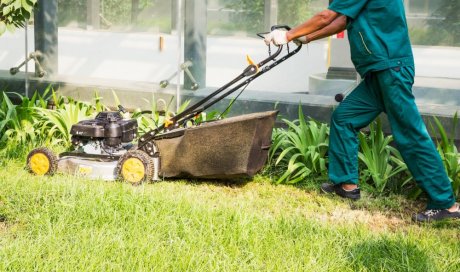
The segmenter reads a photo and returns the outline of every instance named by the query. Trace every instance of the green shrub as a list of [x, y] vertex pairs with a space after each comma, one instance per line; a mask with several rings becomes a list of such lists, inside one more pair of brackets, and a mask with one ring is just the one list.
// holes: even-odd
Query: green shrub
[[[160, 112], [157, 108], [157, 104], [154, 96], [152, 96], [152, 100], [143, 99], [148, 105], [149, 110], [144, 111], [139, 108], [134, 111], [131, 118], [137, 119], [138, 125], [138, 129], [139, 137], [153, 129], [156, 129], [163, 125], [166, 120], [177, 114], [170, 110], [171, 106], [174, 101], [174, 97], [172, 97], [166, 106], [163, 112]], [[188, 100], [182, 103], [177, 111], [179, 113], [186, 109], [189, 104], [190, 104], [190, 100]]]
[[299, 119], [292, 122], [285, 119], [282, 121], [289, 126], [287, 130], [281, 129], [275, 131], [273, 138], [273, 144], [269, 154], [269, 159], [272, 164], [281, 166], [284, 172], [276, 183], [288, 183], [292, 184], [300, 182], [308, 178], [324, 178], [327, 173], [327, 160], [326, 156], [328, 145], [329, 128], [327, 124], [323, 124], [313, 120], [306, 121], [302, 109], [299, 104]]
[[[94, 105], [77, 101], [67, 97], [59, 96], [50, 87], [45, 90], [43, 96], [36, 92], [30, 99], [17, 93], [8, 93], [19, 97], [19, 104], [15, 105], [4, 91], [0, 100], [0, 149], [4, 154], [15, 156], [14, 154], [20, 155], [29, 149], [45, 144], [50, 145], [61, 144], [65, 146], [70, 146], [70, 130], [71, 126], [79, 121], [93, 116], [95, 112], [106, 109], [102, 104], [100, 98], [96, 92]], [[53, 101], [56, 109], [47, 109], [49, 99]]]
[[437, 141], [437, 149], [441, 157], [448, 176], [452, 184], [454, 192], [456, 196], [460, 196], [460, 166], [459, 162], [460, 158], [460, 154], [458, 151], [454, 141], [455, 139], [454, 135], [458, 122], [458, 115], [456, 112], [453, 119], [453, 124], [452, 133], [450, 137], [448, 136], [446, 131], [439, 119], [434, 116], [433, 118], [435, 125], [431, 123], [430, 124], [433, 134], [437, 131], [441, 137]]
[[[360, 151], [358, 155], [359, 159], [366, 166], [361, 171], [360, 177], [361, 183], [367, 182], [373, 186], [378, 193], [382, 193], [386, 188], [389, 181], [395, 177], [400, 177], [400, 174], [407, 172], [407, 167], [398, 151], [389, 144], [393, 141], [393, 136], [385, 136], [380, 118], [377, 118], [377, 120], [370, 124], [369, 134], [367, 135], [361, 132], [359, 135], [360, 145]], [[401, 182], [401, 186], [407, 183], [411, 178], [410, 174], [405, 181]]]
[[2, 92], [2, 96], [0, 100], [0, 147], [12, 151], [36, 144], [41, 140], [40, 135], [36, 132], [35, 125], [38, 121], [34, 111], [35, 106], [32, 101], [25, 97], [16, 94], [21, 100], [21, 104], [17, 105], [13, 104], [6, 92]]
[[108, 107], [102, 104], [102, 98], [95, 92], [92, 104], [76, 100], [69, 97], [57, 95], [55, 91], [49, 88], [44, 92], [46, 94], [51, 91], [50, 100], [54, 101], [55, 109], [48, 109], [45, 107], [34, 107], [40, 117], [37, 126], [37, 130], [43, 138], [46, 144], [51, 145], [60, 144], [66, 147], [69, 147], [71, 143], [71, 139], [70, 130], [72, 126], [80, 121], [92, 118], [94, 118], [97, 112], [108, 110]]
[[36, 110], [40, 111], [43, 117], [40, 121], [42, 127], [40, 131], [42, 135], [44, 135], [48, 143], [52, 143], [54, 144], [61, 143], [66, 146], [70, 146], [71, 141], [71, 137], [70, 132], [72, 126], [80, 121], [94, 117], [90, 114], [92, 113], [91, 107], [84, 103], [80, 102], [76, 102], [72, 103], [65, 104], [60, 108], [54, 110], [37, 108], [39, 109]]

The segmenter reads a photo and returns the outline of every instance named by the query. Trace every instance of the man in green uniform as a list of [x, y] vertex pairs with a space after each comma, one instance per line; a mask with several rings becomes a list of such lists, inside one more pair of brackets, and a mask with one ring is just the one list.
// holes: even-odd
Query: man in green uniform
[[349, 38], [352, 61], [363, 80], [346, 98], [333, 113], [331, 121], [329, 153], [329, 176], [331, 183], [326, 183], [321, 186], [322, 192], [331, 193], [355, 200], [360, 198], [360, 190], [357, 185], [358, 177], [358, 142], [357, 133], [371, 122], [383, 111], [387, 114], [395, 141], [409, 169], [417, 183], [429, 196], [426, 210], [413, 216], [414, 221], [427, 221], [448, 218], [460, 218], [460, 211], [440, 157], [428, 133], [415, 104], [412, 88], [414, 80], [414, 62], [402, 0], [334, 0], [327, 9], [315, 15], [304, 23], [289, 31], [275, 30], [265, 36], [265, 42], [280, 45], [296, 40], [305, 43], [335, 34], [347, 29]]

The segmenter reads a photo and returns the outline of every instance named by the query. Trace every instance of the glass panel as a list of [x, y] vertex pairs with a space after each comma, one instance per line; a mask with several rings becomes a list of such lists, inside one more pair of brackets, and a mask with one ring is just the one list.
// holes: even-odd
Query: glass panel
[[306, 0], [294, 0], [296, 1], [288, 0], [279, 0], [278, 3], [279, 3], [278, 20], [280, 23], [289, 25], [294, 26], [302, 23], [315, 14], [315, 13], [325, 9], [327, 7], [328, 1], [320, 0], [312, 0], [314, 1]]
[[[303, 22], [317, 12], [326, 8], [328, 4], [328, 0], [316, 0], [312, 1], [306, 0], [285, 0], [273, 1], [277, 7], [276, 14], [267, 14], [265, 8], [266, 3], [271, 1], [259, 0], [209, 0], [208, 5], [208, 41], [206, 81], [208, 87], [219, 87], [241, 73], [246, 66], [245, 58], [248, 53], [254, 61], [258, 62], [268, 57], [268, 48], [261, 39], [257, 37], [255, 33], [266, 32], [270, 28], [264, 24], [270, 15], [276, 17], [279, 24], [294, 26]], [[248, 90], [276, 92], [300, 92], [304, 93], [308, 91], [309, 74], [327, 72], [327, 39], [310, 44], [307, 49], [301, 50], [298, 54], [254, 81], [248, 86]], [[310, 65], [305, 63], [306, 58], [312, 60]], [[286, 78], [294, 79], [286, 83]]]
[[176, 71], [178, 54], [177, 38], [171, 34], [176, 15], [175, 4], [176, 0], [171, 1], [149, 0], [90, 0], [86, 1], [74, 0], [59, 0], [59, 74], [63, 76], [135, 81], [157, 83]]
[[[264, 30], [265, 10], [265, 0], [208, 0], [208, 30], [210, 34], [227, 34], [252, 35], [257, 32]], [[289, 25], [293, 26], [303, 22], [315, 13], [327, 7], [328, 0], [278, 0], [276, 4], [278, 5], [277, 17], [280, 24]]]
[[[23, 94], [30, 94], [29, 87], [29, 76], [34, 73], [35, 69], [34, 61], [30, 58], [30, 54], [34, 51], [34, 46], [33, 25], [29, 25], [22, 29], [18, 29], [13, 32], [8, 31], [0, 36], [0, 91], [4, 91], [17, 92]], [[18, 83], [24, 80], [24, 84]]]
[[[59, 4], [59, 71], [57, 75], [67, 80], [90, 84], [95, 80], [105, 80], [107, 85], [142, 86], [138, 88], [152, 92], [163, 91], [159, 83], [167, 79], [172, 83], [167, 87], [174, 88], [179, 58], [185, 52], [180, 48], [176, 28], [176, 0], [163, 1], [157, 0], [57, 0]], [[207, 0], [206, 86], [201, 88], [218, 88], [239, 75], [246, 66], [246, 55], [250, 55], [257, 63], [268, 56], [268, 47], [254, 34], [269, 30], [266, 21], [274, 18], [278, 24], [296, 25], [304, 21], [317, 12], [326, 8], [329, 0], [280, 0], [276, 1], [262, 0]], [[456, 60], [460, 58], [459, 8], [460, 2], [445, 0], [406, 0], [405, 4], [417, 69], [416, 87], [428, 78], [449, 78], [450, 89], [458, 89], [460, 76]], [[311, 77], [328, 72], [329, 40], [325, 39], [308, 44], [295, 56], [258, 78], [247, 89], [266, 93], [305, 93], [310, 91]], [[25, 59], [24, 40], [24, 30], [20, 29], [13, 33], [5, 33], [0, 39], [0, 69], [7, 76], [17, 80], [19, 75], [9, 76], [9, 69], [17, 66]], [[33, 25], [29, 25], [28, 52], [34, 52]], [[276, 3], [273, 14], [267, 13], [266, 3]], [[345, 49], [339, 57], [349, 59], [349, 52]], [[34, 69], [31, 61], [28, 69], [33, 73]], [[427, 86], [436, 87], [433, 80]]]
[[460, 1], [440, 0], [410, 0], [406, 6], [406, 10], [411, 37], [413, 44], [420, 45], [432, 45], [455, 46], [460, 46], [460, 19], [458, 10], [460, 9]]
[[263, 0], [256, 1], [234, 0], [208, 0], [208, 30], [209, 34], [220, 35], [246, 35], [249, 33], [254, 33], [263, 29], [264, 14], [263, 16], [264, 8]]

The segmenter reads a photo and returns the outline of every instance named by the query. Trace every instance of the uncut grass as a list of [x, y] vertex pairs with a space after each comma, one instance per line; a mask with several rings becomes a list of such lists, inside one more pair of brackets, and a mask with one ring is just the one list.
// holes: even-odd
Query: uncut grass
[[[37, 271], [67, 270], [72, 271], [88, 270], [141, 271], [338, 271], [460, 271], [460, 249], [458, 227], [455, 222], [442, 225], [413, 225], [398, 217], [394, 228], [387, 228], [385, 224], [394, 222], [388, 219], [391, 215], [380, 215], [361, 210], [352, 210], [346, 202], [287, 186], [273, 186], [261, 178], [245, 184], [226, 185], [221, 183], [176, 181], [162, 182], [136, 187], [114, 182], [90, 181], [82, 178], [59, 175], [52, 177], [34, 177], [27, 173], [18, 161], [2, 162], [0, 174], [0, 271], [32, 270]], [[372, 218], [383, 221], [380, 226]]]

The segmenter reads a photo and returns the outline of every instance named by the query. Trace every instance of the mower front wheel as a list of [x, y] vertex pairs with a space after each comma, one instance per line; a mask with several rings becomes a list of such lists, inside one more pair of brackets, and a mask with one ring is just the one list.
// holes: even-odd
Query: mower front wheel
[[127, 182], [133, 185], [139, 185], [145, 181], [151, 181], [154, 171], [153, 159], [148, 155], [144, 152], [139, 150], [132, 150], [127, 152], [119, 159], [116, 170], [117, 178], [122, 181]]
[[39, 176], [46, 175], [52, 175], [56, 172], [58, 164], [58, 159], [56, 155], [52, 151], [47, 148], [41, 147], [43, 148], [38, 148], [33, 150], [28, 154], [27, 159], [27, 169], [32, 173]]

